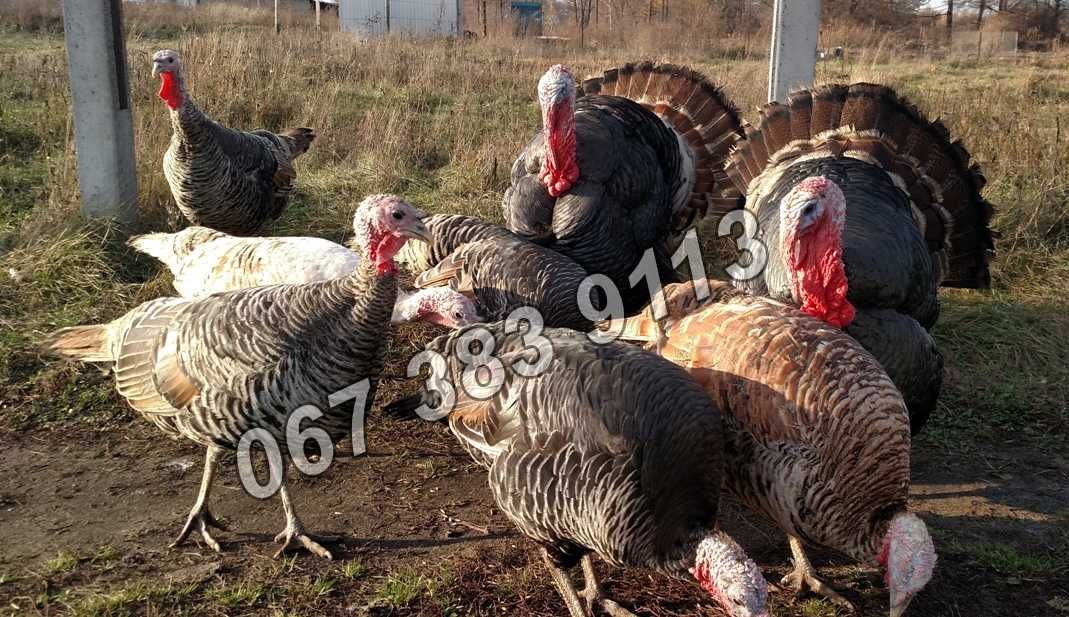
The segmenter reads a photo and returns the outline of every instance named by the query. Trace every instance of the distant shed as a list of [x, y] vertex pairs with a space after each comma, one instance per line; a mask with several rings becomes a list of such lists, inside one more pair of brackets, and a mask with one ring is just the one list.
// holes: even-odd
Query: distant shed
[[463, 0], [340, 0], [339, 21], [342, 30], [368, 36], [389, 33], [402, 33], [456, 36], [463, 34]]

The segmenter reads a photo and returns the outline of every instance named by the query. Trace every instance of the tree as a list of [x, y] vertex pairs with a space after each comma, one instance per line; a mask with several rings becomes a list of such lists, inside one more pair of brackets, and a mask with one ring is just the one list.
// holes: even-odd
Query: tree
[[595, 0], [572, 0], [572, 6], [575, 16], [576, 23], [580, 36], [580, 46], [585, 46], [585, 32], [589, 24], [591, 13], [593, 9]]

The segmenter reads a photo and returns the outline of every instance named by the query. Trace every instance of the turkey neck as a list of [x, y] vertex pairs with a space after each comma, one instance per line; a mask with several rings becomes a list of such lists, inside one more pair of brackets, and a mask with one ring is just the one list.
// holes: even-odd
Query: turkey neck
[[211, 137], [209, 125], [212, 121], [192, 102], [186, 90], [184, 80], [179, 74], [169, 73], [161, 73], [161, 88], [158, 96], [167, 103], [173, 131], [173, 135], [176, 140], [202, 148], [215, 145], [215, 140]]
[[854, 307], [846, 298], [848, 287], [842, 256], [841, 231], [830, 221], [821, 222], [821, 228], [802, 238], [796, 238], [793, 234], [785, 235], [781, 253], [786, 255], [791, 278], [792, 291], [803, 312], [822, 320], [838, 328], [843, 328], [854, 319]]
[[556, 197], [568, 190], [579, 175], [576, 157], [575, 108], [574, 99], [566, 99], [542, 105], [543, 129], [545, 148], [545, 157], [541, 176], [551, 196]]
[[365, 257], [354, 271], [344, 278], [344, 287], [354, 300], [351, 313], [354, 323], [358, 327], [364, 325], [377, 336], [381, 335], [382, 323], [389, 323], [397, 297], [397, 277], [394, 272], [380, 273], [373, 260]]

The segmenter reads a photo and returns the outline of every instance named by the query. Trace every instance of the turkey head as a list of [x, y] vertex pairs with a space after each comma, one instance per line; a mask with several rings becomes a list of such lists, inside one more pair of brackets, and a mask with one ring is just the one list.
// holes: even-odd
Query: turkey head
[[171, 110], [176, 110], [181, 106], [185, 98], [181, 72], [181, 60], [178, 52], [171, 50], [162, 50], [154, 53], [152, 73], [153, 77], [159, 76], [161, 81], [161, 87], [158, 94], [167, 104]]
[[380, 274], [392, 274], [396, 272], [396, 267], [393, 261], [394, 256], [410, 238], [431, 242], [431, 234], [422, 220], [427, 214], [395, 195], [372, 195], [365, 198], [357, 209], [354, 219], [354, 244], [364, 248], [365, 256], [375, 264]]
[[575, 106], [576, 94], [576, 86], [574, 76], [566, 66], [558, 64], [550, 68], [541, 78], [538, 85], [538, 96], [542, 114], [545, 151], [539, 178], [545, 185], [550, 195], [556, 197], [568, 191], [580, 176], [576, 158]]
[[848, 286], [842, 259], [842, 232], [845, 221], [846, 207], [844, 194], [834, 182], [822, 175], [807, 178], [794, 187], [783, 199], [780, 206], [781, 254], [786, 255], [792, 295], [803, 312], [818, 318], [838, 328], [843, 328], [853, 320], [855, 309], [846, 298]]

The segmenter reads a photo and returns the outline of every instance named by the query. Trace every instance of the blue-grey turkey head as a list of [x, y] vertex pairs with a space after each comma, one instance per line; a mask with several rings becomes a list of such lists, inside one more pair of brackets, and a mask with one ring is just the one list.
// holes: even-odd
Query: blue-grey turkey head
[[[792, 93], [786, 103], [767, 103], [731, 156], [726, 169], [733, 183], [724, 196], [745, 196], [745, 206], [759, 221], [760, 237], [768, 251], [767, 267], [754, 279], [736, 282], [741, 288], [800, 306], [811, 314], [843, 328], [878, 358], [908, 402], [913, 433], [920, 431], [935, 406], [941, 386], [943, 360], [929, 332], [939, 314], [938, 287], [984, 288], [991, 283], [988, 264], [993, 251], [993, 234], [989, 227], [993, 207], [980, 196], [985, 180], [960, 141], [953, 141], [941, 122], [928, 120], [919, 110], [889, 87], [865, 83], [832, 85]], [[833, 211], [827, 200], [842, 194], [846, 217], [837, 224], [841, 248], [836, 256], [806, 243], [825, 240], [824, 234], [805, 234], [793, 209], [811, 204], [826, 216]], [[845, 298], [856, 311], [851, 319], [812, 300], [840, 283], [822, 278], [820, 267], [803, 268], [791, 259], [807, 254], [841, 261], [846, 278]], [[834, 189], [827, 194], [804, 190], [817, 179]]]

